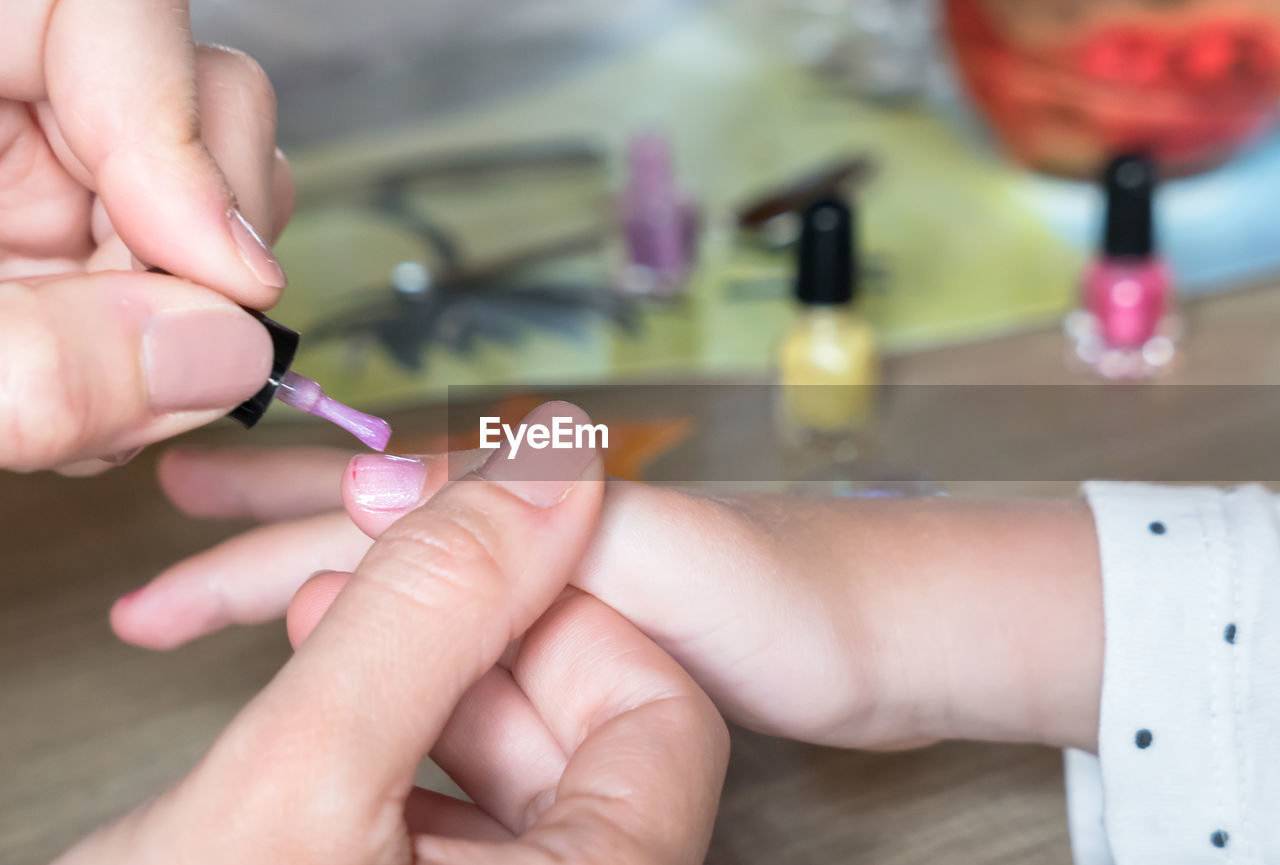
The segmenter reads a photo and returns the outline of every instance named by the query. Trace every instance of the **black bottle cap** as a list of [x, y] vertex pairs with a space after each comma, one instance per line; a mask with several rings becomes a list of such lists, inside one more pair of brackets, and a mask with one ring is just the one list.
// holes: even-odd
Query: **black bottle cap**
[[856, 295], [858, 275], [854, 237], [856, 227], [853, 213], [849, 205], [839, 197], [832, 196], [818, 200], [805, 210], [802, 217], [802, 229], [798, 249], [798, 264], [796, 294], [799, 301], [807, 305], [837, 305], [850, 303]]
[[1158, 181], [1156, 165], [1148, 158], [1137, 154], [1127, 154], [1114, 159], [1107, 167], [1103, 180], [1106, 192], [1106, 221], [1103, 253], [1108, 257], [1145, 258], [1152, 256], [1155, 247], [1153, 205], [1154, 193]]
[[300, 337], [298, 333], [276, 322], [256, 310], [246, 309], [246, 311], [266, 327], [272, 339], [274, 354], [271, 376], [261, 390], [230, 413], [229, 417], [240, 423], [247, 429], [251, 429], [265, 414], [282, 382], [283, 378], [290, 370], [300, 343]]

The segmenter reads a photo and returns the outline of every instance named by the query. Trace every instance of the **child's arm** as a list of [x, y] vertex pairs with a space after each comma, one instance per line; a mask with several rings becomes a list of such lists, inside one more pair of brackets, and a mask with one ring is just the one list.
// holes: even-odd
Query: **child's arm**
[[[1273, 679], [1280, 654], [1280, 535], [1275, 498], [1261, 487], [1231, 491], [1092, 484], [1085, 502], [825, 502], [759, 497], [715, 500], [630, 484], [609, 485], [601, 528], [576, 579], [655, 637], [705, 684], [728, 715], [757, 729], [825, 743], [885, 748], [952, 736], [1070, 744], [1100, 751], [1100, 762], [1075, 752], [1067, 764], [1077, 862], [1271, 861], [1280, 843], [1271, 818], [1280, 795], [1275, 729], [1280, 728], [1280, 698]], [[235, 621], [259, 621], [281, 613], [294, 588], [319, 568], [352, 569], [370, 542], [345, 533], [342, 512], [264, 527], [178, 566], [116, 610], [115, 626], [141, 642], [172, 645]], [[292, 474], [330, 473], [336, 484], [346, 460], [317, 455], [264, 472], [263, 460], [224, 453], [170, 460], [164, 477], [167, 491], [182, 503], [221, 501], [217, 513], [301, 514], [337, 501], [276, 500]], [[344, 488], [354, 519], [375, 534], [434, 493], [449, 475], [445, 457], [428, 457], [394, 470], [367, 456], [348, 468]]]
[[[714, 499], [630, 483], [610, 484], [603, 524], [574, 583], [622, 612], [687, 667], [735, 722], [772, 734], [849, 747], [897, 747], [953, 737], [1095, 747], [1102, 659], [1102, 618], [1096, 535], [1084, 501], [963, 502], [950, 500], [846, 502], [760, 496]], [[422, 488], [390, 496], [396, 477], [379, 456], [357, 458], [345, 482], [349, 511], [360, 526], [375, 535], [430, 492], [444, 465], [429, 459], [426, 471], [402, 473]]]
[[[895, 747], [959, 737], [1095, 746], [1102, 654], [1102, 621], [1096, 538], [1089, 510], [1082, 500], [1006, 502], [920, 501], [824, 501], [758, 496], [715, 499], [636, 484], [610, 482], [602, 524], [575, 582], [624, 613], [689, 668], [735, 721], [770, 733], [848, 747]], [[183, 453], [163, 462], [162, 481], [172, 497], [196, 515], [302, 518], [267, 525], [176, 566], [115, 608], [112, 621], [121, 636], [149, 647], [170, 647], [233, 622], [260, 622], [279, 616], [296, 588], [316, 570], [351, 570], [371, 543], [339, 513], [304, 516], [333, 502], [347, 459], [328, 452], [296, 451], [273, 458], [263, 453]], [[460, 465], [457, 455], [407, 462], [372, 456], [357, 458], [342, 480], [351, 515], [373, 535], [431, 496]], [[331, 477], [332, 499], [321, 493], [317, 478]]]
[[[757, 524], [795, 580], [814, 583], [817, 591], [830, 597], [833, 625], [843, 634], [849, 659], [881, 705], [897, 706], [901, 728], [926, 739], [958, 738], [1041, 743], [1095, 749], [1103, 650], [1102, 596], [1094, 520], [1085, 502], [1078, 499], [987, 502], [954, 500], [818, 502], [786, 499], [758, 499], [741, 502], [736, 509]], [[884, 709], [868, 703], [843, 731], [838, 742], [854, 746], [896, 736], [891, 727], [873, 728]], [[795, 622], [798, 636], [807, 632], [806, 622]]]

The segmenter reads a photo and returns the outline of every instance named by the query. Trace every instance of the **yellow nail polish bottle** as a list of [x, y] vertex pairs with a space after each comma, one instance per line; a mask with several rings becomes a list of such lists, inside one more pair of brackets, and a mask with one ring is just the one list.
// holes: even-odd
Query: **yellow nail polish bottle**
[[798, 252], [796, 296], [800, 309], [782, 344], [779, 357], [780, 417], [784, 437], [794, 444], [849, 448], [871, 419], [880, 372], [875, 331], [855, 310], [859, 286], [853, 211], [844, 201], [833, 197], [818, 201], [804, 212]]

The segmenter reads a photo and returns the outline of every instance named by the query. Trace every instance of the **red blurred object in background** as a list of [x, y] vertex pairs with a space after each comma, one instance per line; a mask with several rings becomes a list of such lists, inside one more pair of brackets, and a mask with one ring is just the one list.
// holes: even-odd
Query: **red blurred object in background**
[[1117, 152], [1138, 151], [1153, 154], [1167, 174], [1186, 174], [1217, 165], [1273, 126], [1280, 96], [1280, 4], [1273, 0], [1198, 0], [1177, 4], [1085, 0], [1070, 7], [1038, 0], [946, 0], [946, 30], [962, 78], [976, 103], [1010, 152], [1032, 168], [1074, 177], [1094, 178], [1100, 165]]

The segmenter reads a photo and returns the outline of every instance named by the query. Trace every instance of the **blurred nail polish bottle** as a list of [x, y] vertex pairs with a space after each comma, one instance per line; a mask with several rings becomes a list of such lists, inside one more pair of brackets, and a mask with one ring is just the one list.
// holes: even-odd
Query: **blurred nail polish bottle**
[[856, 310], [860, 284], [855, 235], [856, 227], [853, 209], [838, 197], [829, 197], [812, 204], [803, 214], [798, 253], [796, 296], [799, 306], [796, 318], [783, 340], [779, 356], [780, 420], [784, 439], [793, 444], [834, 448], [848, 456], [872, 417], [879, 374], [877, 342], [873, 328]]
[[631, 142], [628, 156], [629, 178], [620, 203], [628, 265], [624, 280], [624, 288], [628, 293], [657, 296], [673, 296], [683, 292], [696, 260], [698, 233], [698, 208], [691, 195], [678, 184], [669, 140], [655, 133], [636, 136]]
[[1106, 214], [1102, 253], [1088, 268], [1083, 288], [1082, 308], [1067, 318], [1067, 331], [1076, 359], [1108, 379], [1141, 379], [1157, 374], [1175, 361], [1180, 330], [1176, 309], [1176, 295], [1170, 271], [1158, 255], [1152, 209], [1157, 185], [1156, 167], [1149, 159], [1138, 155], [1124, 155], [1114, 160], [1105, 171]]

